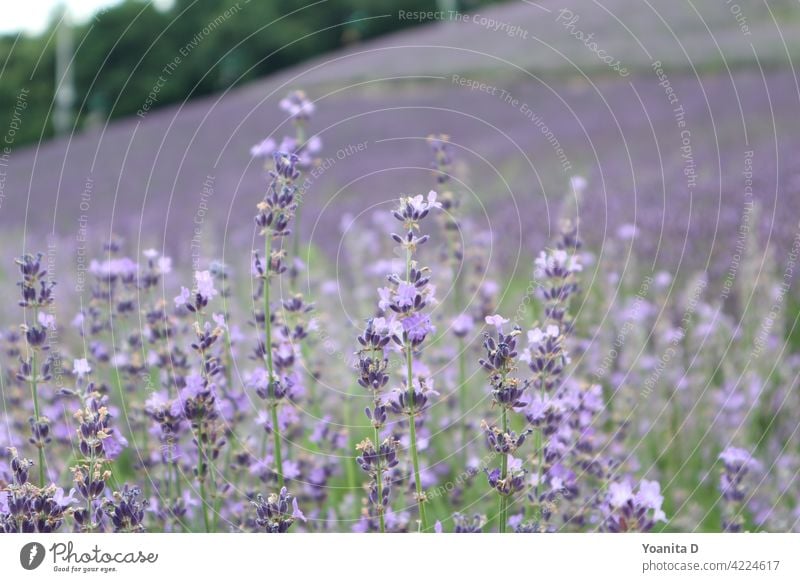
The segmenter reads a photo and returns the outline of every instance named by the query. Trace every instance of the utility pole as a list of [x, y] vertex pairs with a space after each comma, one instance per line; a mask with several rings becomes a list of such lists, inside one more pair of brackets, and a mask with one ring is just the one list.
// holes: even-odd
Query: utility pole
[[75, 97], [75, 92], [72, 62], [74, 51], [71, 25], [67, 8], [64, 2], [61, 2], [55, 12], [56, 31], [55, 86], [53, 123], [55, 134], [60, 135], [71, 131], [73, 123], [73, 105]]
[[458, 0], [436, 0], [437, 9], [447, 15], [450, 16], [458, 10]]

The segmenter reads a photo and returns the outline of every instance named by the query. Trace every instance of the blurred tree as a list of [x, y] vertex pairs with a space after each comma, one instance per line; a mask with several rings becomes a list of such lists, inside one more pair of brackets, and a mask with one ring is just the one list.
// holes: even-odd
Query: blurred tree
[[[456, 4], [456, 0], [328, 0], [317, 4], [310, 0], [263, 1], [221, 0], [175, 0], [168, 10], [158, 10], [147, 0], [126, 0], [103, 11], [84, 24], [74, 27], [71, 37], [76, 57], [71, 71], [75, 86], [70, 116], [78, 128], [137, 113], [154, 89], [159, 89], [151, 109], [209, 93], [262, 76], [345, 45], [418, 24], [414, 21], [396, 19], [397, 9], [429, 11]], [[53, 134], [55, 59], [54, 24], [38, 37], [0, 36], [0, 115], [10, 119], [22, 87], [28, 90], [25, 117], [15, 135], [15, 146], [49, 137]], [[462, 0], [456, 5], [471, 9], [494, 0]], [[167, 72], [163, 68], [180, 57], [180, 64]]]

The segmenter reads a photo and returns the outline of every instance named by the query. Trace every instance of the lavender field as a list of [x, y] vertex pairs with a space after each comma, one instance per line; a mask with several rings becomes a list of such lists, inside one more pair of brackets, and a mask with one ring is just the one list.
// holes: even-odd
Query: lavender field
[[800, 84], [792, 64], [800, 37], [800, 6], [789, 2], [650, 5], [577, 1], [501, 3], [443, 18], [387, 8], [387, 17], [424, 19], [425, 24], [315, 58], [260, 80], [163, 108], [145, 94], [138, 114], [18, 148], [13, 139], [28, 117], [27, 88], [21, 85], [0, 152], [0, 421], [0, 532], [532, 533], [569, 532], [800, 532], [800, 299], [795, 275], [800, 271]]

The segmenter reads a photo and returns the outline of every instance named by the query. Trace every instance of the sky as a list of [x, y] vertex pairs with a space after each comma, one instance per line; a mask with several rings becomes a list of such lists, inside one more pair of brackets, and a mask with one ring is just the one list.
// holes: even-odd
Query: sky
[[[108, 7], [118, 4], [123, 0], [3, 0], [0, 19], [0, 34], [23, 32], [34, 35], [42, 32], [46, 27], [57, 7], [61, 4], [66, 4], [73, 22], [85, 22], [97, 12]], [[165, 0], [155, 0], [156, 5], [162, 5], [169, 4]]]

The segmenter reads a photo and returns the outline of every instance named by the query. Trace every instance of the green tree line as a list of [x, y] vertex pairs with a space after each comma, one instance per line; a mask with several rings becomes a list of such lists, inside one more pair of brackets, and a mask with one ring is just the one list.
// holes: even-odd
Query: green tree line
[[[175, 0], [168, 9], [159, 9], [142, 0], [126, 0], [99, 13], [87, 22], [72, 26], [70, 35], [74, 57], [71, 68], [74, 90], [72, 118], [68, 120], [68, 131], [79, 130], [92, 123], [132, 115], [148, 102], [151, 109], [213, 92], [263, 76], [328, 51], [420, 23], [414, 20], [397, 18], [398, 10], [425, 11], [456, 7], [465, 11], [492, 0], [335, 0], [285, 0]], [[38, 36], [18, 35], [0, 36], [0, 112], [5, 130], [24, 100], [24, 121], [14, 125], [13, 146], [44, 140], [54, 134], [53, 113], [56, 82], [58, 36], [55, 17], [46, 31]], [[148, 100], [166, 65], [178, 57], [181, 64], [170, 71], [168, 82], [161, 83], [155, 99]], [[376, 18], [387, 13], [392, 17]]]

